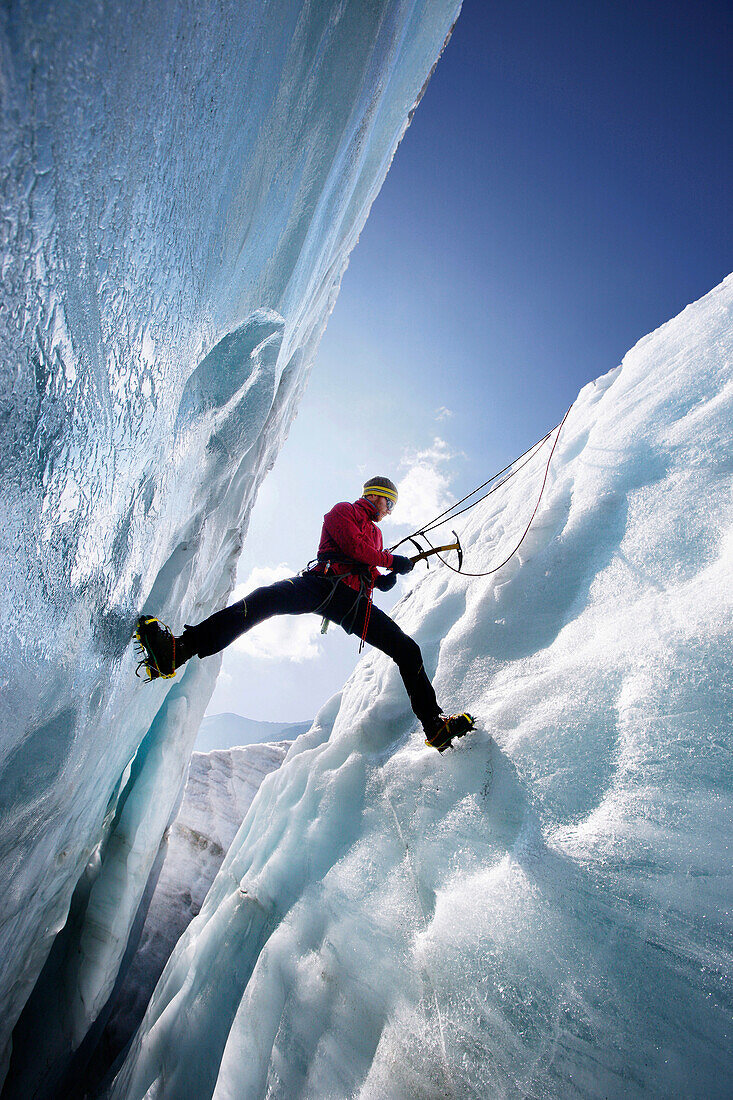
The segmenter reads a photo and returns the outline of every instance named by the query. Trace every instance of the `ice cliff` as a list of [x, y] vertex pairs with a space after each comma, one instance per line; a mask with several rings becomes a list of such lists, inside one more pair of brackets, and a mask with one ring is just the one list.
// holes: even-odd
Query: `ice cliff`
[[[444, 1097], [723, 1097], [729, 1095], [731, 1067], [731, 775], [731, 652], [733, 285], [733, 277], [638, 344], [615, 370], [582, 389], [559, 439], [541, 508], [520, 553], [490, 578], [470, 579], [439, 569], [409, 579], [395, 617], [420, 643], [444, 708], [467, 708], [478, 717], [478, 731], [442, 757], [424, 746], [393, 663], [372, 651], [262, 785], [202, 907], [166, 967], [111, 1096], [113, 1100], [353, 1097], [398, 1100]], [[544, 468], [540, 456], [466, 518], [461, 532], [469, 571], [487, 571], [514, 546], [534, 506]]]
[[0, 647], [0, 1080], [14, 1051], [8, 1095], [48, 1091], [64, 1072], [70, 1051], [91, 1042], [136, 936], [160, 861], [159, 842], [176, 809], [188, 757], [217, 672], [217, 661], [191, 663], [177, 683], [139, 687], [129, 637], [139, 610], [150, 609], [177, 627], [225, 602], [257, 490], [287, 431], [351, 250], [460, 6], [457, 0], [359, 2], [281, 0], [114, 2], [12, 0], [0, 9], [0, 216], [3, 298], [0, 313], [0, 572], [2, 580]]

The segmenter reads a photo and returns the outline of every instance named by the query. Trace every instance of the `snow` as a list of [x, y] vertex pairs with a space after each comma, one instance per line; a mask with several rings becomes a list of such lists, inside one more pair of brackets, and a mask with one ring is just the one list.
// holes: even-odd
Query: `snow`
[[190, 665], [174, 685], [159, 681], [145, 688], [133, 677], [132, 629], [140, 611], [154, 613], [178, 630], [226, 603], [257, 491], [286, 436], [352, 249], [460, 6], [459, 1], [303, 4], [298, 0], [201, 1], [192, 8], [174, 0], [52, 4], [23, 0], [0, 13], [0, 204], [3, 298], [0, 314], [0, 466], [1, 659], [0, 728], [0, 1079], [14, 1057], [7, 1095], [52, 1090], [75, 1048], [104, 1013], [145, 912], [161, 861], [161, 837], [175, 815], [188, 759], [216, 678], [218, 661]]
[[[580, 391], [557, 446], [541, 507], [519, 554], [489, 578], [469, 579], [440, 569], [409, 577], [395, 616], [419, 642], [444, 708], [472, 711], [480, 728], [443, 756], [424, 747], [393, 663], [372, 650], [260, 788], [200, 911], [170, 958], [110, 1097], [311, 1097], [410, 1098], [513, 1096], [560, 1097], [724, 1097], [730, 1085], [731, 879], [731, 548], [733, 285], [733, 277], [630, 350], [622, 365]], [[489, 570], [516, 544], [536, 501], [545, 461], [540, 455], [465, 518], [460, 532], [471, 572]]]
[[[282, 741], [192, 754], [181, 808], [167, 835], [167, 848], [161, 874], [151, 901], [136, 954], [115, 999], [113, 1013], [105, 1031], [105, 1053], [111, 1058], [124, 1048], [141, 1020], [151, 994], [167, 960], [181, 934], [199, 911], [206, 893], [263, 779], [281, 765], [292, 742]], [[241, 716], [227, 715], [231, 720]]]

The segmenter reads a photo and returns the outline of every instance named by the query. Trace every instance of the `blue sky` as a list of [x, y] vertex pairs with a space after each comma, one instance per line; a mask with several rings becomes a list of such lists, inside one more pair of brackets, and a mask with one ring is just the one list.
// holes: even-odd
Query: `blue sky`
[[[733, 145], [731, 136], [730, 21], [723, 4], [567, 3], [490, 6], [480, 0], [466, 0], [457, 27], [398, 152], [351, 260], [296, 421], [257, 502], [239, 572], [243, 589], [298, 570], [315, 554], [323, 515], [335, 501], [357, 498], [364, 477], [379, 473], [401, 480], [412, 470], [413, 499], [404, 501], [403, 517], [443, 499], [460, 497], [555, 425], [583, 385], [614, 367], [633, 344], [721, 281], [733, 269], [730, 191]], [[258, 628], [241, 647], [228, 650], [209, 714], [229, 709], [254, 719], [293, 721], [309, 718], [343, 683], [357, 660], [358, 643], [332, 627], [324, 640], [317, 635], [317, 619], [305, 617]], [[382, 529], [387, 544], [409, 530], [394, 523]], [[411, 582], [406, 578], [393, 599], [378, 597], [385, 610]]]

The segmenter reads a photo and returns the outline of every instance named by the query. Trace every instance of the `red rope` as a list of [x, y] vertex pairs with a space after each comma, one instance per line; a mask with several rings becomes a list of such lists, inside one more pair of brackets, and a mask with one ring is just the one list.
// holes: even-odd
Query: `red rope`
[[365, 621], [360, 643], [359, 652], [361, 652], [365, 644], [371, 612], [373, 597], [373, 588], [369, 595], [367, 609], [365, 615]]
[[[415, 537], [419, 537], [436, 528], [456, 519], [460, 515], [470, 510], [502, 487], [526, 465], [533, 459], [547, 441], [558, 426], [556, 425], [540, 440], [502, 470], [445, 510], [421, 528], [406, 536], [390, 548], [392, 552], [405, 542]], [[457, 512], [453, 511], [458, 507], [492, 482], [496, 480], [511, 469], [507, 477], [493, 487], [482, 497]]]
[[[454, 572], [471, 577], [484, 577], [492, 574], [508, 563], [521, 546], [530, 528], [538, 510], [544, 491], [552, 458], [564, 424], [571, 410], [572, 405], [568, 409], [558, 427], [557, 432], [547, 463], [540, 493], [531, 517], [520, 540], [506, 559], [494, 568], [484, 573], [471, 573], [451, 566], [439, 553], [436, 555], [441, 562]], [[424, 533], [422, 537], [431, 545]]]

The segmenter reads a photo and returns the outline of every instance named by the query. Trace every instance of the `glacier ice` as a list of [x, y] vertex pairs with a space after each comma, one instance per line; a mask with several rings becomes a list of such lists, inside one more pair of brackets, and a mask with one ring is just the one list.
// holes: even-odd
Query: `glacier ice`
[[[141, 1020], [153, 989], [173, 948], [192, 918], [196, 915], [230, 845], [264, 777], [281, 765], [292, 742], [282, 741], [192, 754], [182, 802], [175, 820], [168, 833], [164, 863], [150, 903], [137, 950], [114, 1001], [113, 1011], [104, 1033], [101, 1053], [110, 1062], [125, 1047]], [[226, 715], [230, 725], [237, 715]]]
[[[518, 556], [493, 576], [474, 581], [439, 569], [417, 578], [396, 607], [396, 618], [419, 641], [444, 708], [467, 708], [479, 718], [479, 730], [442, 757], [423, 746], [393, 663], [372, 651], [262, 784], [197, 917], [176, 946], [110, 1096], [116, 1100], [159, 1098], [355, 1097], [415, 1100], [442, 1097], [727, 1097], [731, 1070], [731, 777], [731, 556], [733, 276], [636, 346], [618, 367], [580, 391], [557, 446], [542, 506]], [[543, 467], [539, 457], [467, 517], [462, 535], [469, 570], [489, 570], [517, 542], [535, 502]]]
[[0, 702], [0, 1079], [8, 1066], [14, 1024], [12, 1086], [25, 1095], [60, 1078], [67, 1057], [109, 1002], [159, 868], [161, 837], [176, 811], [188, 755], [217, 673], [217, 660], [187, 670], [179, 683], [138, 687], [129, 640], [138, 611], [150, 609], [180, 630], [184, 615], [200, 619], [226, 600], [256, 493], [288, 430], [351, 250], [461, 4], [456, 0], [387, 0], [374, 4], [277, 0], [125, 2], [14, 0], [0, 10], [0, 206], [3, 296], [0, 324], [2, 671]]

